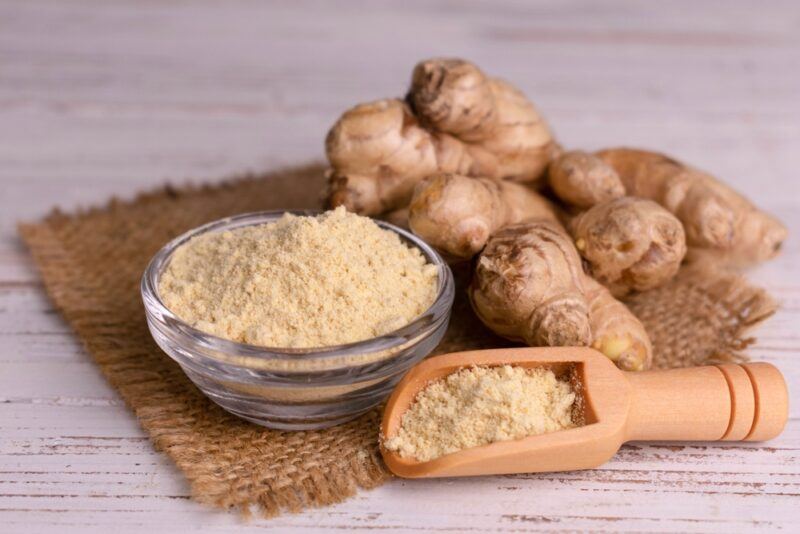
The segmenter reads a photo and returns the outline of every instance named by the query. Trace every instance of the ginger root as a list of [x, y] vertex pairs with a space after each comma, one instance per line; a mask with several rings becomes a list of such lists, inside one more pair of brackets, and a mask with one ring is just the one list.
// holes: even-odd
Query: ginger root
[[494, 156], [494, 168], [485, 176], [526, 182], [536, 180], [543, 174], [549, 162], [558, 150], [549, 128], [534, 105], [513, 85], [503, 80], [487, 77], [475, 64], [459, 59], [436, 58], [421, 62], [415, 67], [407, 98], [422, 123], [428, 125], [432, 130], [449, 133], [468, 143], [480, 145]]
[[575, 206], [585, 208], [602, 201], [602, 193], [612, 186], [617, 194], [619, 182], [625, 195], [653, 200], [676, 216], [683, 225], [688, 245], [696, 257], [704, 251], [714, 256], [714, 260], [733, 265], [743, 266], [767, 260], [777, 255], [787, 235], [787, 228], [774, 217], [758, 209], [743, 196], [712, 176], [659, 153], [636, 149], [617, 148], [599, 151], [595, 154], [567, 153], [552, 164], [549, 174], [549, 180], [554, 192], [564, 201]]
[[599, 204], [573, 218], [569, 225], [576, 247], [587, 263], [587, 270], [590, 275], [610, 289], [614, 295], [621, 296], [633, 290], [642, 291], [661, 286], [676, 275], [687, 250], [683, 226], [675, 216], [653, 201], [631, 197], [624, 197]]
[[[345, 112], [327, 134], [326, 151], [329, 162], [327, 204], [367, 215], [378, 215], [407, 227], [450, 258], [469, 259], [478, 254], [468, 296], [479, 319], [500, 335], [532, 345], [592, 345], [625, 370], [642, 370], [651, 366], [652, 348], [642, 324], [613, 296], [660, 287], [676, 274], [685, 256], [713, 255], [715, 260], [739, 266], [769, 259], [778, 253], [788, 231], [778, 220], [754, 207], [747, 199], [712, 176], [659, 153], [623, 148], [592, 152], [572, 151], [563, 153], [535, 106], [513, 84], [488, 76], [474, 64], [460, 59], [432, 59], [416, 64], [405, 99], [386, 99], [357, 106]], [[554, 205], [531, 188], [546, 173], [551, 190], [564, 204]]]
[[591, 346], [605, 355], [615, 363], [620, 369], [628, 371], [640, 371], [650, 368], [652, 361], [652, 348], [650, 340], [643, 325], [623, 303], [615, 299], [605, 287], [589, 277], [584, 277], [584, 285], [586, 298], [589, 306], [593, 339]]
[[481, 142], [487, 138], [497, 121], [497, 111], [490, 79], [475, 64], [459, 59], [435, 58], [418, 63], [413, 70], [411, 83], [407, 98], [425, 126], [436, 131], [448, 132], [467, 142]]
[[492, 236], [479, 257], [469, 294], [475, 312], [484, 323], [497, 334], [535, 346], [563, 346], [590, 345], [606, 355], [622, 369], [639, 370], [648, 368], [652, 359], [652, 348], [645, 329], [625, 305], [615, 299], [608, 290], [583, 273], [580, 259], [568, 235], [557, 222], [540, 219], [503, 228]]
[[492, 236], [478, 259], [469, 294], [475, 312], [484, 323], [497, 334], [513, 340], [520, 340], [532, 346], [562, 346], [589, 345], [592, 340], [589, 307], [584, 295], [583, 274], [580, 259], [569, 237], [558, 223], [544, 219], [505, 227]]
[[[626, 197], [601, 204], [572, 219], [570, 229], [579, 251], [586, 261], [589, 272], [619, 296], [633, 290], [643, 290], [659, 286], [675, 275], [686, 252], [682, 224], [671, 214], [654, 202]], [[469, 259], [482, 250], [491, 235], [503, 227], [534, 219], [558, 221], [557, 208], [537, 192], [521, 184], [452, 174], [437, 174], [424, 179], [416, 186], [409, 208], [409, 225], [413, 232], [452, 259]]]
[[734, 265], [747, 265], [767, 260], [777, 255], [787, 235], [787, 228], [774, 217], [760, 210], [740, 194], [710, 175], [659, 153], [625, 148], [601, 150], [596, 155], [603, 162], [615, 170], [624, 186], [627, 195], [653, 200], [671, 212], [682, 222], [690, 249], [706, 249], [713, 254], [715, 260]]
[[555, 209], [550, 202], [533, 190], [521, 184], [484, 178], [475, 178], [454, 174], [437, 174], [424, 179], [416, 186], [409, 208], [409, 225], [413, 232], [451, 258], [468, 260], [483, 249], [490, 235], [503, 227], [534, 218], [557, 220]]
[[414, 185], [426, 176], [443, 172], [521, 181], [537, 180], [559, 149], [543, 119], [521, 92], [506, 82], [490, 78], [469, 62], [453, 59], [433, 59], [416, 65], [407, 102], [396, 99], [388, 99], [357, 106], [345, 112], [328, 133], [325, 145], [331, 168], [328, 174], [327, 204], [334, 206], [342, 205], [359, 214], [373, 215], [405, 206], [410, 199]]
[[376, 214], [402, 207], [408, 202], [415, 184], [425, 176], [441, 171], [477, 174], [483, 172], [485, 160], [492, 159], [479, 147], [470, 146], [446, 134], [432, 133], [421, 127], [406, 103], [394, 98], [357, 106], [345, 112], [328, 134], [326, 140], [326, 153], [333, 168], [329, 173], [328, 203], [333, 206], [343, 205], [350, 211], [362, 214]]
[[548, 179], [553, 192], [563, 201], [578, 208], [589, 208], [598, 204], [619, 198], [625, 195], [625, 188], [617, 172], [595, 155], [581, 151], [568, 151], [552, 161], [548, 170]]

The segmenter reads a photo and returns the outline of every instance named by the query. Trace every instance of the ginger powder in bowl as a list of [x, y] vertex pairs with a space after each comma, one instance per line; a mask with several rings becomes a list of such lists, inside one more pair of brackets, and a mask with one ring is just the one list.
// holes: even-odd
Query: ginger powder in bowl
[[182, 319], [202, 331], [237, 342], [270, 347], [295, 348], [322, 347], [355, 342], [384, 335], [408, 324], [428, 308], [436, 298], [438, 269], [419, 250], [402, 242], [398, 234], [381, 228], [371, 219], [350, 213], [341, 207], [315, 217], [285, 214], [274, 223], [250, 226], [196, 237], [178, 248], [160, 280], [159, 292], [166, 306]]
[[228, 410], [257, 423], [279, 428], [316, 428], [346, 421], [378, 404], [409, 368], [432, 350], [445, 332], [453, 297], [452, 275], [443, 260], [424, 242], [397, 227], [338, 209], [322, 213], [252, 213], [212, 223], [179, 237], [156, 255], [144, 275], [142, 289], [150, 329], [158, 343], [208, 396]]

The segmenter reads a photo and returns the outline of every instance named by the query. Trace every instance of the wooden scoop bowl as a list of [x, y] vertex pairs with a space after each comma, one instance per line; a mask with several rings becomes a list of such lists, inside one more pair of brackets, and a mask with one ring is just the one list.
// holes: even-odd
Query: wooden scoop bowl
[[420, 390], [430, 382], [470, 365], [493, 366], [508, 364], [526, 367], [548, 367], [559, 376], [569, 376], [582, 402], [578, 409], [584, 420], [583, 426], [515, 440], [497, 442], [452, 453], [424, 462], [402, 457], [380, 446], [383, 457], [390, 470], [398, 476], [409, 478], [463, 476], [586, 469], [598, 466], [610, 459], [624, 442], [640, 440], [733, 441], [759, 441], [773, 438], [783, 430], [788, 416], [788, 394], [785, 381], [777, 368], [767, 363], [729, 364], [658, 371], [622, 372], [602, 353], [586, 347], [546, 347], [485, 350], [447, 354], [429, 359], [414, 367], [399, 384], [388, 401], [382, 420], [382, 435], [389, 439], [399, 430], [402, 416]]

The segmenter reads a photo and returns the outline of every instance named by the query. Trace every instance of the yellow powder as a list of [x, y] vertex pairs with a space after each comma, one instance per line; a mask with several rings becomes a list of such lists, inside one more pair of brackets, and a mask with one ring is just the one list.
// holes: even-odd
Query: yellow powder
[[270, 347], [295, 348], [323, 347], [359, 341], [386, 334], [410, 323], [432, 304], [437, 294], [437, 267], [428, 263], [420, 251], [403, 243], [397, 234], [381, 228], [370, 219], [337, 209], [315, 217], [285, 215], [274, 223], [240, 228], [229, 231], [198, 236], [177, 249], [160, 279], [159, 293], [165, 305], [179, 317], [204, 332], [235, 341]]
[[525, 368], [506, 365], [498, 367], [475, 367], [462, 369], [430, 384], [418, 393], [408, 410], [403, 414], [397, 435], [385, 441], [383, 446], [403, 457], [426, 461], [454, 452], [499, 441], [511, 440], [560, 430], [576, 426], [573, 417], [573, 406], [576, 396], [569, 382], [558, 379], [551, 370], [542, 368]]

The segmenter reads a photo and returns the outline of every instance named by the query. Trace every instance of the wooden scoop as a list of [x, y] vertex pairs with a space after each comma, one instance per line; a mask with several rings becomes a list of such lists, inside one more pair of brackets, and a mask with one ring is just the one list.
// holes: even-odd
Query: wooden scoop
[[402, 416], [420, 390], [430, 382], [470, 365], [494, 366], [508, 364], [526, 367], [548, 367], [559, 376], [569, 376], [582, 402], [583, 426], [515, 440], [497, 442], [452, 453], [424, 462], [402, 457], [381, 447], [382, 454], [389, 469], [398, 476], [412, 478], [560, 471], [593, 468], [609, 460], [624, 442], [638, 440], [737, 441], [759, 441], [773, 438], [783, 430], [788, 416], [788, 394], [785, 381], [777, 368], [767, 363], [729, 364], [658, 371], [622, 372], [602, 353], [583, 347], [545, 347], [489, 350], [454, 353], [431, 358], [414, 367], [399, 384], [388, 401], [382, 421], [382, 435], [389, 439], [398, 432]]

